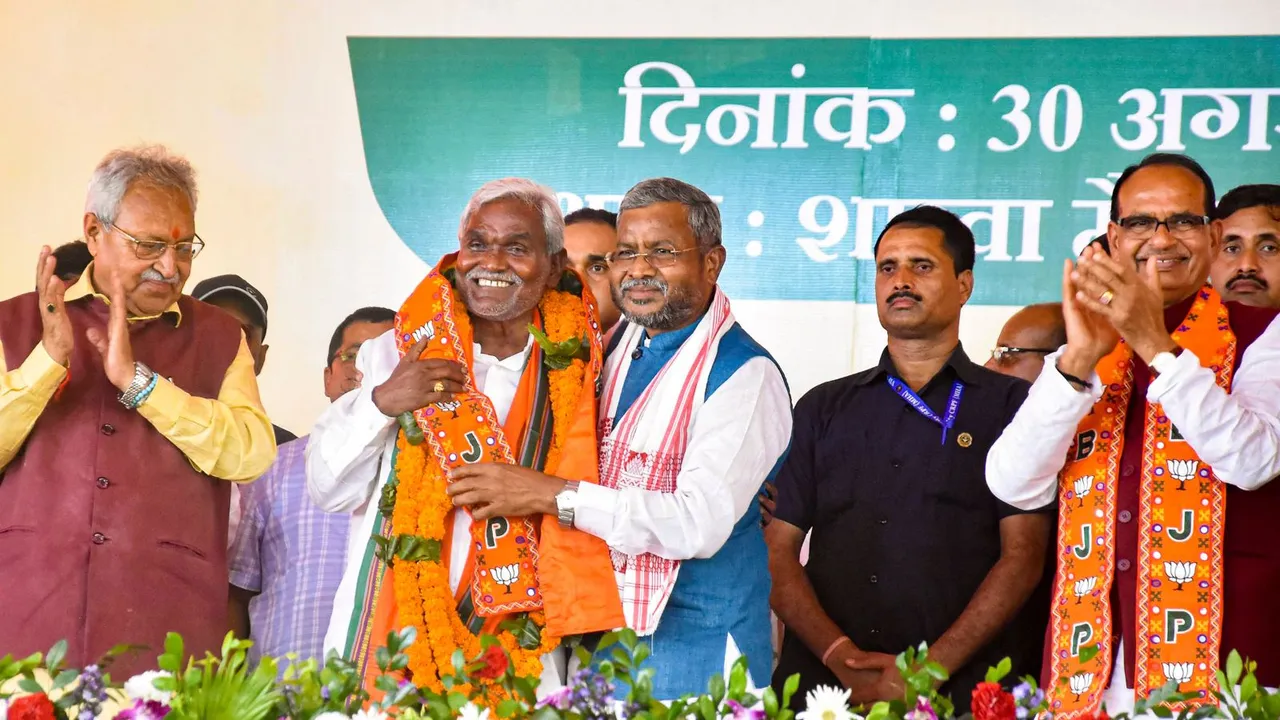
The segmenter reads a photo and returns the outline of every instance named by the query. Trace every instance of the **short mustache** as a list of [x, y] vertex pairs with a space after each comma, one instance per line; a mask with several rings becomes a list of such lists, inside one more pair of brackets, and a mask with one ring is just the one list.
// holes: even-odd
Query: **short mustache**
[[911, 299], [917, 302], [921, 302], [923, 298], [909, 291], [903, 290], [904, 291], [899, 291], [892, 294], [886, 299], [886, 304], [890, 304], [898, 299], [905, 298]]
[[1264, 289], [1268, 289], [1268, 284], [1263, 278], [1256, 274], [1248, 273], [1239, 273], [1229, 280], [1226, 286], [1228, 289], [1240, 282], [1245, 281], [1252, 281], [1256, 283]]
[[666, 282], [653, 276], [648, 278], [632, 278], [622, 281], [619, 286], [619, 291], [625, 291], [637, 287], [644, 287], [656, 289], [665, 294], [669, 288]]
[[180, 278], [177, 274], [171, 278], [166, 278], [158, 271], [153, 268], [147, 268], [141, 275], [140, 280], [167, 283], [173, 285], [178, 285]]
[[466, 279], [470, 281], [487, 280], [507, 282], [517, 286], [523, 284], [523, 279], [512, 271], [505, 272], [489, 271], [480, 267], [476, 267], [466, 273]]

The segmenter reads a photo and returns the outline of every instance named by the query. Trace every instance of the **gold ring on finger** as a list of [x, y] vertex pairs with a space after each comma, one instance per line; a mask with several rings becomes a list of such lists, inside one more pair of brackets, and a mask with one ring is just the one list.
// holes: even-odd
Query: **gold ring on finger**
[[442, 393], [446, 387], [442, 381], [436, 381], [433, 387], [434, 392], [438, 393]]
[[1100, 303], [1105, 306], [1110, 304], [1114, 297], [1114, 293], [1110, 290], [1105, 290], [1098, 299]]

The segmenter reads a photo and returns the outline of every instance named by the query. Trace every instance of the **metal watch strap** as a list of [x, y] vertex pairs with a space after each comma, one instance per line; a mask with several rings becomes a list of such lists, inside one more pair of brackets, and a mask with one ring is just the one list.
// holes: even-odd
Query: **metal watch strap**
[[[580, 483], [577, 481], [568, 481], [563, 489], [556, 496], [557, 516], [560, 526], [572, 529], [576, 515], [577, 496]], [[561, 497], [569, 494], [573, 495], [574, 502], [567, 507], [559, 501]]]
[[150, 382], [154, 374], [152, 370], [141, 362], [135, 362], [135, 370], [134, 377], [131, 383], [119, 396], [119, 400], [126, 408], [133, 409], [137, 406], [137, 399]]

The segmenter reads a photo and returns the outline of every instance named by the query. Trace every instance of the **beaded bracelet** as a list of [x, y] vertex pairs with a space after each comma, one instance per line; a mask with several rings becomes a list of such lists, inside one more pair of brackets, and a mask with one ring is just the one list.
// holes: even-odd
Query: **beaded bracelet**
[[129, 409], [135, 409], [141, 406], [148, 398], [158, 383], [159, 375], [153, 374], [148, 384], [139, 394], [133, 403], [129, 407]]

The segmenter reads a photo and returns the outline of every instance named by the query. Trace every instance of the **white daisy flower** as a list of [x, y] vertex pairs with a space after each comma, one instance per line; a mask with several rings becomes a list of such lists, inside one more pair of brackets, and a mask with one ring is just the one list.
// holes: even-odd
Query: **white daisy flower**
[[148, 671], [131, 677], [124, 685], [124, 691], [131, 700], [154, 701], [166, 705], [170, 704], [171, 696], [170, 692], [158, 690], [155, 686], [155, 679], [171, 677], [171, 674], [165, 671]]
[[314, 716], [313, 720], [350, 720], [346, 714], [334, 711], [330, 711]]
[[381, 710], [370, 708], [372, 709], [362, 709], [352, 716], [352, 720], [388, 720], [388, 716]]
[[818, 686], [806, 694], [806, 709], [796, 715], [796, 720], [854, 720], [855, 716], [850, 710], [848, 703], [851, 691], [847, 689], [839, 689], [828, 686]]
[[460, 720], [489, 720], [489, 708], [482, 709], [469, 702], [459, 709], [457, 716]]

